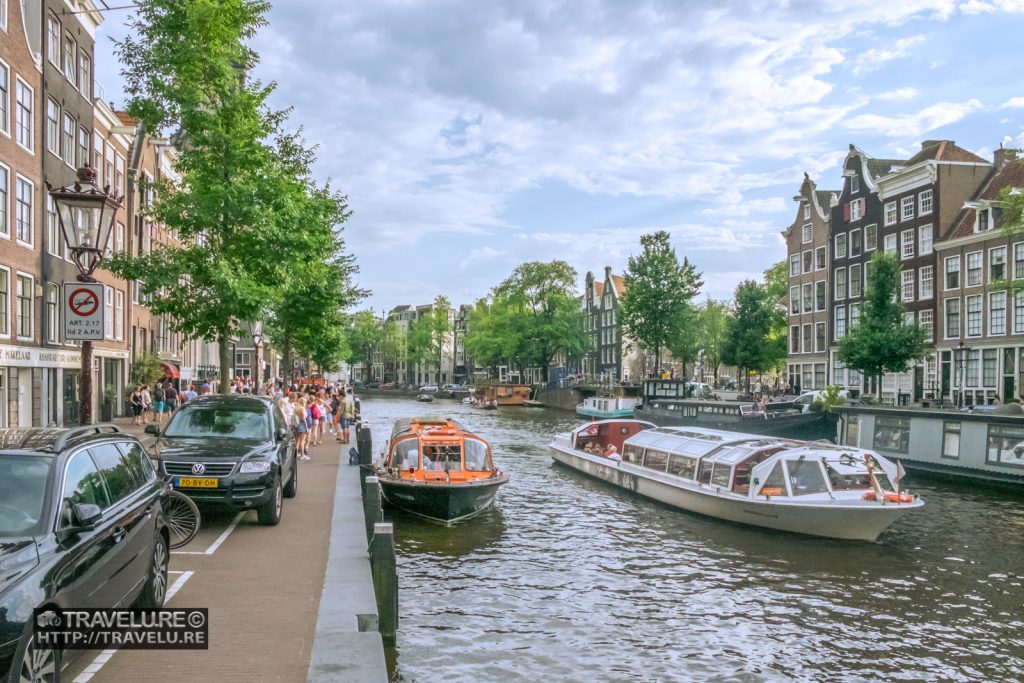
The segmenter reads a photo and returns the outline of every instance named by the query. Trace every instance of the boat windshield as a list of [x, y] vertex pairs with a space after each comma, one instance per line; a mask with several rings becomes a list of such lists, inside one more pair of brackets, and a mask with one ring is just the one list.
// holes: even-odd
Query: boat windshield
[[[834, 491], [857, 490], [869, 490], [873, 488], [869, 475], [865, 468], [844, 463], [827, 461], [825, 462], [828, 479]], [[879, 485], [883, 490], [894, 490], [887, 475], [878, 468], [874, 473]]]
[[459, 441], [446, 441], [444, 442], [428, 442], [423, 444], [422, 451], [422, 470], [462, 471], [462, 449]]
[[488, 472], [492, 470], [491, 464], [491, 460], [488, 455], [488, 450], [486, 444], [478, 440], [466, 438], [464, 441], [465, 455], [465, 465], [467, 471], [482, 472]]
[[829, 492], [818, 459], [801, 458], [795, 459], [787, 459], [786, 464], [789, 475], [791, 492], [793, 496], [809, 495]]
[[410, 468], [414, 469], [418, 467], [419, 452], [418, 451], [418, 439], [414, 438], [408, 438], [398, 442], [395, 447], [392, 459], [391, 466], [405, 470]]

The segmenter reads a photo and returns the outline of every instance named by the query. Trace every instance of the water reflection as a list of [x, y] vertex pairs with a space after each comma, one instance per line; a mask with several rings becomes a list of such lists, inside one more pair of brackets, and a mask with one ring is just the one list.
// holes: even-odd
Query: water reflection
[[455, 418], [493, 443], [497, 465], [512, 475], [488, 516], [467, 521], [457, 539], [444, 527], [396, 517], [402, 614], [399, 636], [398, 681], [517, 681], [539, 676], [556, 681], [827, 680], [1021, 680], [1024, 676], [1020, 631], [1024, 626], [1024, 516], [1018, 495], [929, 481], [908, 482], [926, 501], [925, 509], [893, 525], [875, 544], [809, 538], [732, 524], [666, 508], [553, 464], [545, 446], [553, 433], [575, 425], [573, 415], [551, 411], [474, 411], [463, 406], [366, 399], [362, 411], [373, 420], [375, 443], [383, 443], [395, 418], [424, 413]]

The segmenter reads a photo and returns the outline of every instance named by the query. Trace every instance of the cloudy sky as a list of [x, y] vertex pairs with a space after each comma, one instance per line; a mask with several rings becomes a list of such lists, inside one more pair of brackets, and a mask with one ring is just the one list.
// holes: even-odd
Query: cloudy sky
[[[359, 283], [374, 292], [367, 304], [379, 312], [397, 305], [427, 303], [440, 292], [457, 304], [479, 299], [523, 261], [565, 259], [580, 273], [624, 270], [643, 233], [669, 230], [678, 251], [703, 271], [707, 295], [729, 299], [736, 284], [786, 256], [780, 233], [795, 217], [794, 195], [806, 170], [822, 190], [838, 187], [840, 164], [851, 142], [872, 156], [901, 159], [913, 154], [924, 139], [949, 139], [987, 158], [998, 145], [1024, 146], [1024, 81], [1021, 77], [1024, 0], [634, 0], [381, 0], [347, 3], [318, 0], [278, 0], [254, 46], [261, 56], [257, 77], [278, 82], [274, 105], [295, 107], [290, 122], [320, 146], [318, 172], [349, 196], [354, 215], [345, 227], [346, 242], [360, 264]], [[124, 34], [124, 10], [109, 13], [96, 48], [98, 75], [109, 99], [119, 100], [121, 85], [110, 39]]]

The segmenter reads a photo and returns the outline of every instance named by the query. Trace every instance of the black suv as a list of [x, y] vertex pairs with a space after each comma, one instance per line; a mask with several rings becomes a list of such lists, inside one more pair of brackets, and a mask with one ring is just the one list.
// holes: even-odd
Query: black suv
[[167, 588], [169, 534], [163, 508], [166, 490], [139, 441], [110, 424], [67, 428], [0, 429], [0, 680], [57, 680], [62, 666], [62, 652], [37, 648], [33, 636], [32, 611], [37, 608], [162, 607]]
[[294, 439], [282, 413], [269, 398], [248, 395], [210, 395], [191, 400], [178, 410], [162, 431], [152, 424], [145, 431], [158, 436], [154, 449], [164, 473], [169, 476], [174, 487], [198, 503], [220, 504], [245, 509], [256, 509], [259, 522], [265, 525], [276, 525], [281, 519], [283, 497], [293, 498], [297, 493], [298, 477]]

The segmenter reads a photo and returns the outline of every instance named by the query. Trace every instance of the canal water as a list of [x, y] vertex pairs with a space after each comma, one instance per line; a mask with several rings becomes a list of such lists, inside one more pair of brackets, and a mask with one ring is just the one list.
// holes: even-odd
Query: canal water
[[546, 447], [551, 435], [578, 425], [573, 415], [557, 411], [511, 408], [483, 412], [442, 399], [430, 404], [370, 397], [362, 399], [362, 415], [371, 425], [376, 452], [386, 443], [394, 419], [418, 415], [456, 418], [492, 443], [497, 465], [512, 475], [492, 510], [450, 528], [397, 512], [385, 511], [395, 524], [401, 612], [394, 680], [409, 683], [445, 681], [865, 681], [1024, 681], [1024, 512], [1019, 494], [907, 478], [907, 486], [926, 499], [926, 507], [894, 525], [875, 543], [831, 541], [744, 527], [669, 509], [553, 464]]

